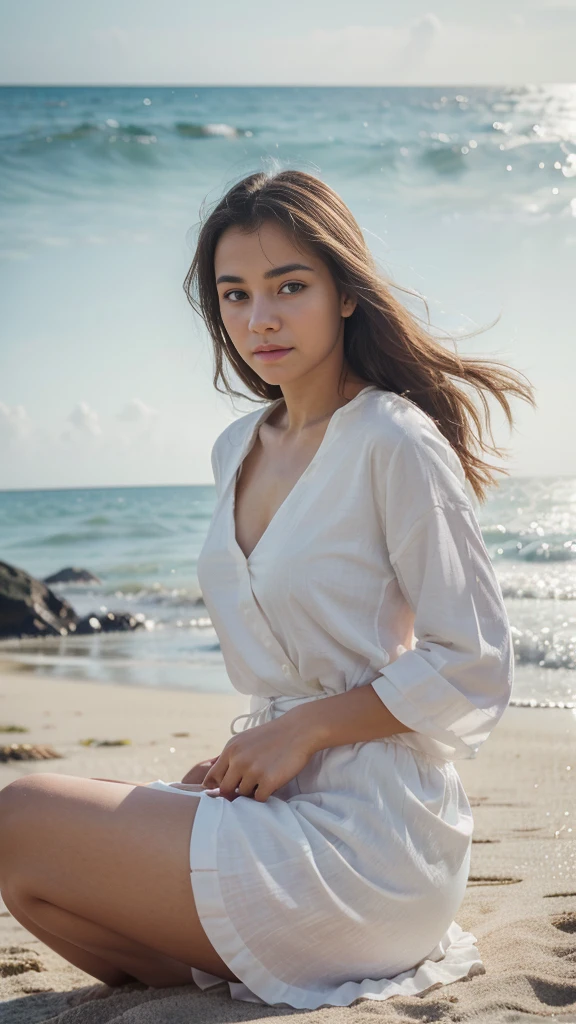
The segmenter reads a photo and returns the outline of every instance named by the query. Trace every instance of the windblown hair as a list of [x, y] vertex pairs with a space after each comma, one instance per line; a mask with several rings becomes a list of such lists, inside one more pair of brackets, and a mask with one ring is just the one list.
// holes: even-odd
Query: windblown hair
[[[346, 291], [356, 296], [357, 306], [344, 323], [344, 360], [354, 373], [371, 384], [406, 397], [431, 417], [455, 450], [478, 501], [485, 501], [487, 488], [497, 483], [494, 472], [510, 475], [507, 470], [488, 464], [473, 448], [501, 457], [506, 450], [495, 446], [486, 392], [497, 398], [512, 429], [513, 419], [506, 391], [536, 405], [532, 387], [524, 375], [499, 361], [453, 353], [426, 329], [426, 325], [390, 293], [392, 287], [410, 294], [417, 294], [384, 278], [367, 246], [358, 223], [340, 196], [320, 179], [302, 170], [256, 171], [233, 185], [201, 224], [193, 260], [183, 285], [189, 302], [203, 320], [213, 341], [215, 362], [213, 384], [219, 392], [246, 398], [229, 383], [225, 358], [253, 395], [269, 401], [282, 397], [281, 386], [267, 383], [240, 357], [223, 324], [215, 278], [214, 261], [216, 245], [223, 232], [232, 225], [251, 233], [267, 221], [280, 221], [297, 247], [304, 246], [321, 258], [329, 268], [339, 293]], [[458, 381], [477, 391], [483, 403], [485, 426], [471, 397], [464, 392]], [[492, 444], [484, 439], [484, 430], [489, 432]]]

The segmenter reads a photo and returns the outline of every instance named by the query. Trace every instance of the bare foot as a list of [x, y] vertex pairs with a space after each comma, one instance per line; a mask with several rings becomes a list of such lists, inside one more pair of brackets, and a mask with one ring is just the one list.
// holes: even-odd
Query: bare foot
[[83, 988], [75, 992], [68, 998], [67, 1002], [69, 1006], [76, 1006], [86, 1002], [102, 999], [108, 997], [114, 993], [116, 989], [104, 983], [98, 983], [87, 988]]

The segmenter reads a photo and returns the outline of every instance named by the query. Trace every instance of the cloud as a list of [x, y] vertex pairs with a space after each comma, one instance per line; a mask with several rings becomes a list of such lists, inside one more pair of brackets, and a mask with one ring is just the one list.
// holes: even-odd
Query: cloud
[[403, 59], [407, 61], [422, 60], [431, 48], [442, 30], [442, 25], [438, 17], [432, 13], [427, 13], [409, 26], [409, 37], [403, 52]]
[[[122, 428], [118, 425], [115, 429], [113, 421], [102, 424], [98, 413], [85, 400], [79, 401], [66, 419], [73, 427], [64, 429], [60, 434], [60, 440], [67, 444], [73, 443], [81, 435], [85, 437], [97, 438], [101, 446], [128, 447], [138, 442], [140, 437], [147, 438], [151, 428], [157, 423], [158, 411], [139, 398], [131, 398], [114, 418], [127, 426]], [[139, 436], [134, 436], [137, 430]]]
[[[442, 5], [442, 20], [432, 11], [388, 21], [387, 4], [371, 5], [372, 23], [358, 21], [364, 13], [361, 4], [349, 6], [349, 16], [359, 19], [342, 27], [336, 14], [321, 27], [308, 30], [294, 20], [279, 27], [274, 19], [252, 32], [250, 44], [257, 59], [246, 61], [246, 48], [234, 32], [218, 24], [218, 62], [214, 63], [212, 48], [205, 46], [205, 33], [193, 33], [193, 14], [183, 24], [166, 18], [123, 25], [116, 14], [108, 26], [47, 37], [14, 37], [0, 43], [3, 81], [29, 83], [36, 81], [46, 83], [122, 81], [126, 84], [190, 84], [191, 67], [197, 85], [263, 84], [288, 85], [464, 85], [570, 82], [574, 80], [574, 31], [576, 0], [518, 0], [513, 4], [499, 6], [497, 23], [491, 13], [498, 5]], [[25, 48], [26, 60], [18, 59]]]
[[0, 400], [0, 443], [9, 443], [28, 434], [32, 427], [32, 423], [23, 405], [9, 406]]
[[117, 418], [124, 422], [146, 422], [151, 420], [158, 416], [158, 411], [152, 407], [148, 406], [145, 402], [138, 398], [133, 398], [126, 404], [121, 412], [117, 414]]
[[[91, 409], [86, 401], [80, 401], [69, 415], [68, 420], [82, 433], [94, 436], [98, 436], [102, 433], [98, 413]], [[67, 437], [69, 435], [62, 435]]]

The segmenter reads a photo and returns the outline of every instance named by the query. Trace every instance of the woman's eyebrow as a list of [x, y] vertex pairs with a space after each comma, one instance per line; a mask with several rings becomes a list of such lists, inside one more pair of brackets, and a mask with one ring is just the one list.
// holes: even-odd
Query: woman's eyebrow
[[[314, 271], [312, 267], [299, 263], [293, 263], [270, 269], [263, 274], [264, 279], [268, 279], [298, 270]], [[221, 275], [216, 279], [216, 284], [223, 283], [244, 283], [244, 279], [238, 276], [232, 275]]]

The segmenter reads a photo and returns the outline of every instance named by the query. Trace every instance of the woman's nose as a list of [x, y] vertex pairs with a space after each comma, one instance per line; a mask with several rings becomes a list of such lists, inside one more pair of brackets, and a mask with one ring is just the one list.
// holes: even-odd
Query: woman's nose
[[252, 304], [248, 328], [256, 333], [258, 333], [268, 328], [278, 329], [280, 326], [280, 320], [277, 314], [274, 310], [270, 302], [264, 299], [255, 299]]

